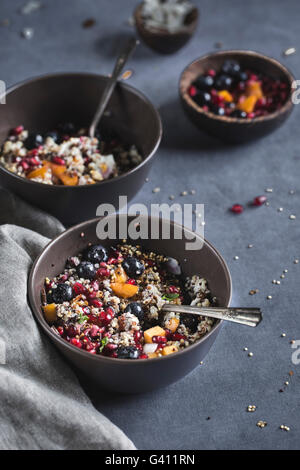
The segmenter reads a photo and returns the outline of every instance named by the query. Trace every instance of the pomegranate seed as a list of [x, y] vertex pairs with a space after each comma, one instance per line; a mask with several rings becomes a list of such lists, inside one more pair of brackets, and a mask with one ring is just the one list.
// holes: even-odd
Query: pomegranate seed
[[172, 340], [175, 341], [180, 341], [181, 339], [186, 340], [186, 337], [184, 335], [177, 333], [173, 333], [171, 337]]
[[231, 208], [230, 210], [234, 213], [239, 214], [243, 212], [244, 208], [242, 205], [238, 204], [234, 204]]
[[13, 135], [17, 136], [21, 134], [23, 132], [24, 128], [21, 124], [20, 126], [18, 126], [15, 128], [11, 130], [11, 135]]
[[148, 355], [146, 354], [141, 354], [139, 357], [139, 359], [148, 359]]
[[96, 299], [98, 295], [97, 292], [93, 291], [92, 292], [88, 292], [88, 295], [87, 293], [89, 300]]
[[27, 160], [30, 166], [36, 166], [40, 165], [41, 162], [35, 158], [33, 157], [31, 158], [30, 158]]
[[158, 336], [160, 335], [157, 336], [153, 336], [152, 338], [152, 342], [155, 343], [159, 344], [160, 343], [166, 343], [167, 341], [166, 337], [162, 336]]
[[214, 69], [210, 69], [209, 71], [208, 69], [207, 75], [208, 75], [212, 77], [214, 77], [216, 75], [216, 71]]
[[79, 294], [85, 295], [87, 293], [87, 289], [82, 284], [78, 282], [75, 282], [73, 286], [73, 290], [76, 295], [81, 295]]
[[99, 289], [99, 283], [97, 281], [93, 281], [91, 284], [91, 286], [93, 290], [93, 291], [97, 292]]
[[115, 315], [115, 312], [113, 308], [112, 307], [108, 307], [107, 309], [106, 307], [106, 314], [107, 314], [111, 315], [112, 319]]
[[118, 262], [118, 260], [116, 258], [110, 257], [107, 262], [107, 264], [117, 264]]
[[193, 97], [197, 95], [197, 88], [193, 85], [192, 84], [189, 88], [188, 92], [189, 94], [189, 96]]
[[68, 278], [69, 277], [68, 274], [65, 274], [61, 276], [60, 281], [61, 282], [65, 282]]
[[128, 279], [127, 282], [127, 284], [136, 285], [136, 283], [135, 279]]
[[202, 106], [203, 111], [207, 112], [209, 109], [207, 105], [203, 105], [205, 106]]
[[90, 302], [91, 305], [97, 308], [102, 308], [103, 304], [100, 300], [96, 299], [91, 299]]
[[20, 165], [23, 169], [25, 171], [29, 169], [29, 164], [25, 161], [24, 160], [20, 162]]
[[100, 328], [96, 325], [93, 325], [91, 328], [89, 333], [92, 338], [93, 338], [97, 337], [100, 333], [99, 332]]
[[105, 332], [103, 335], [103, 337], [111, 338], [111, 334], [109, 332]]
[[110, 271], [106, 268], [99, 268], [96, 273], [97, 276], [100, 277], [106, 277], [110, 276]]
[[79, 334], [80, 332], [80, 327], [78, 326], [72, 325], [68, 325], [70, 326], [66, 327], [66, 333], [69, 337], [73, 337]]
[[169, 286], [168, 291], [169, 289], [169, 293], [179, 293], [179, 288], [173, 285]]
[[88, 352], [91, 354], [96, 354], [96, 349], [92, 349]]
[[92, 342], [88, 341], [88, 342], [84, 344], [84, 349], [89, 352], [93, 350], [94, 350], [94, 344]]
[[31, 149], [28, 153], [29, 158], [30, 157], [34, 157], [38, 155], [38, 149], [34, 148], [35, 149]]
[[65, 165], [65, 161], [64, 159], [57, 156], [56, 156], [52, 158], [52, 162], [58, 165]]
[[115, 352], [113, 352], [108, 356], [112, 358], [117, 358], [118, 357], [117, 352], [113, 351]]
[[251, 112], [247, 114], [247, 117], [252, 119], [253, 118], [255, 117], [255, 113], [253, 112]]
[[115, 344], [113, 343], [108, 343], [107, 345], [106, 343], [105, 349], [109, 351], [114, 351], [119, 347]]
[[82, 344], [80, 340], [76, 338], [72, 338], [70, 341], [71, 344], [79, 348], [82, 348]]
[[143, 346], [139, 343], [137, 343], [136, 346], [137, 349], [141, 351], [143, 350]]
[[61, 326], [60, 325], [57, 329], [61, 337], [62, 335], [63, 337], [64, 332], [64, 328]]
[[134, 339], [135, 343], [139, 342], [140, 341], [142, 337], [142, 333], [140, 331], [136, 331], [134, 334]]
[[267, 201], [267, 197], [265, 196], [257, 196], [259, 197], [255, 197], [253, 201], [253, 205], [256, 206], [260, 206], [264, 204]]

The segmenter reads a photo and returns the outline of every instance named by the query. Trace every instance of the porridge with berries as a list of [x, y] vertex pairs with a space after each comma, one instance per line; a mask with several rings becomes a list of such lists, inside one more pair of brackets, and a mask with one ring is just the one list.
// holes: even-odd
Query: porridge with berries
[[208, 306], [216, 300], [212, 298], [205, 279], [196, 274], [183, 280], [178, 262], [174, 259], [151, 252], [144, 252], [139, 245], [133, 247], [125, 242], [107, 250], [101, 245], [89, 245], [82, 253], [67, 260], [64, 272], [52, 279], [46, 278], [42, 294], [42, 307], [45, 318], [54, 332], [72, 345], [93, 354], [123, 359], [141, 359], [154, 358], [169, 355], [185, 348], [194, 343], [210, 331], [215, 322], [211, 319], [194, 315], [182, 315], [170, 312], [166, 313], [162, 311], [163, 304], [189, 304], [195, 306]]
[[37, 182], [52, 185], [60, 185], [73, 186], [94, 184], [119, 175], [135, 167], [142, 161], [142, 157], [134, 145], [130, 146], [122, 144], [115, 139], [102, 140], [99, 134], [92, 138], [88, 137], [86, 128], [77, 131], [71, 123], [66, 123], [55, 131], [49, 132], [44, 135], [36, 134], [30, 134], [21, 126], [14, 128], [3, 145], [0, 154], [0, 161], [5, 168], [21, 177]]

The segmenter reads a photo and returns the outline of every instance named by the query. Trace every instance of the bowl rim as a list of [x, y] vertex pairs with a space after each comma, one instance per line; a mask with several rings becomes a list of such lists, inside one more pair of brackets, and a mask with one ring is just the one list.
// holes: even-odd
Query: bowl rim
[[[123, 82], [118, 80], [117, 86], [119, 86], [134, 94], [143, 100], [152, 110], [157, 121], [158, 127], [158, 131], [155, 137], [155, 144], [147, 157], [142, 160], [142, 162], [132, 169], [113, 178], [107, 179], [91, 185], [79, 185], [75, 186], [61, 185], [50, 185], [34, 181], [31, 180], [18, 175], [6, 169], [2, 163], [0, 163], [0, 172], [2, 171], [9, 176], [29, 185], [33, 185], [37, 187], [45, 187], [51, 191], [59, 190], [60, 191], [69, 191], [73, 190], [77, 191], [86, 189], [91, 192], [92, 188], [108, 184], [114, 181], [119, 181], [134, 173], [141, 168], [153, 158], [161, 142], [163, 130], [161, 118], [159, 112], [146, 95], [136, 88]], [[9, 87], [6, 92], [6, 96], [25, 85], [27, 85], [38, 81], [62, 77], [65, 76], [71, 77], [73, 76], [87, 78], [85, 77], [97, 78], [101, 80], [107, 80], [109, 76], [91, 72], [58, 72], [56, 73], [49, 73], [36, 76], [23, 80]]]
[[186, 25], [183, 26], [180, 30], [171, 32], [166, 29], [167, 28], [162, 28], [146, 27], [141, 14], [142, 4], [143, 6], [144, 0], [135, 7], [133, 15], [137, 26], [137, 23], [145, 31], [153, 36], [158, 36], [173, 37], [188, 33], [191, 34], [194, 32], [192, 31], [197, 24], [200, 15], [198, 7], [191, 1], [190, 2], [194, 7], [192, 11], [195, 13], [195, 18], [190, 22]]
[[[85, 226], [96, 224], [102, 217], [97, 217], [80, 223], [67, 229], [57, 236], [46, 245], [35, 260], [31, 268], [27, 283], [29, 306], [39, 324], [47, 335], [54, 341], [78, 355], [82, 357], [90, 358], [90, 360], [98, 362], [115, 363], [127, 365], [132, 364], [144, 364], [155, 361], [164, 360], [170, 360], [175, 357], [185, 354], [194, 349], [222, 327], [223, 320], [217, 320], [210, 331], [193, 344], [182, 350], [177, 352], [173, 355], [166, 356], [141, 360], [136, 360], [112, 358], [100, 355], [93, 355], [70, 344], [55, 333], [48, 324], [42, 315], [41, 310], [38, 314], [35, 308], [34, 296], [35, 288], [33, 280], [37, 267], [41, 262], [45, 252], [51, 250], [57, 241], [65, 237], [69, 233], [73, 231], [84, 232]], [[215, 254], [223, 267], [229, 287], [229, 292], [228, 301], [226, 307], [230, 305], [232, 298], [232, 278], [227, 264], [225, 260], [216, 248], [207, 240], [200, 235], [192, 231], [186, 227], [174, 221], [171, 221], [172, 225], [184, 230], [190, 234], [192, 234], [201, 239]], [[140, 217], [153, 220], [164, 220], [158, 217], [141, 215]], [[109, 217], [119, 217], [127, 216], [128, 220], [131, 216], [128, 214], [113, 214]]]
[[[276, 59], [256, 51], [248, 49], [230, 49], [226, 50], [209, 52], [195, 59], [184, 68], [179, 78], [178, 86], [181, 99], [189, 106], [199, 113], [210, 119], [231, 124], [235, 123], [254, 124], [258, 122], [262, 122], [274, 119], [284, 114], [294, 106], [291, 100], [292, 90], [291, 84], [295, 79], [289, 69]], [[194, 100], [188, 95], [187, 90], [184, 90], [183, 86], [183, 82], [185, 75], [193, 65], [212, 57], [220, 56], [229, 57], [236, 54], [253, 57], [258, 57], [263, 60], [272, 64], [281, 70], [284, 74], [290, 86], [290, 91], [289, 96], [283, 106], [277, 110], [264, 116], [260, 116], [255, 118], [240, 118], [225, 116], [219, 116], [209, 111], [205, 111], [202, 107], [198, 106]]]

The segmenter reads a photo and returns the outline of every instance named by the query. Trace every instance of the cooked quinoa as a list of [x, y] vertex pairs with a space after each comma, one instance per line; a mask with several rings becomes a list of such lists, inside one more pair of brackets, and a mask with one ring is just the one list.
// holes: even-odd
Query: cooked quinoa
[[172, 312], [164, 313], [162, 309], [163, 304], [208, 306], [216, 301], [212, 298], [205, 279], [197, 275], [183, 279], [181, 275], [174, 274], [174, 260], [152, 252], [143, 252], [140, 246], [133, 246], [123, 243], [107, 250], [101, 245], [89, 245], [82, 253], [67, 260], [64, 272], [52, 279], [45, 278], [45, 287], [42, 292], [42, 306], [46, 320], [50, 323], [53, 330], [64, 339], [73, 345], [94, 354], [99, 354], [111, 357], [135, 359], [143, 359], [163, 356], [174, 353], [185, 348], [194, 343], [211, 330], [215, 321], [209, 318]]
[[52, 185], [66, 185], [73, 186], [94, 184], [119, 175], [138, 165], [143, 160], [134, 145], [130, 146], [122, 145], [114, 139], [104, 143], [100, 137], [91, 138], [86, 135], [87, 131], [83, 128], [77, 132], [73, 131], [69, 135], [62, 132], [54, 131], [42, 136], [38, 134], [30, 134], [20, 126], [14, 129], [4, 143], [0, 155], [0, 161], [5, 168], [19, 176], [41, 183]]

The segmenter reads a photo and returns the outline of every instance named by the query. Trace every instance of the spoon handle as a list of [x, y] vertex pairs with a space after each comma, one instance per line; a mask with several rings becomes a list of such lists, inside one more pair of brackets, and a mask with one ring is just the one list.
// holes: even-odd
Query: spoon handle
[[163, 311], [170, 312], [199, 315], [233, 322], [243, 324], [248, 326], [255, 327], [261, 322], [262, 318], [262, 314], [260, 308], [236, 308], [230, 307], [226, 308], [216, 307], [194, 307], [182, 305], [164, 304], [162, 308]]
[[96, 112], [91, 124], [89, 128], [89, 135], [92, 139], [94, 137], [96, 128], [103, 113], [104, 112], [110, 98], [115, 87], [120, 74], [129, 57], [135, 48], [138, 43], [138, 40], [132, 37], [127, 43], [117, 59], [114, 69], [111, 76], [109, 76], [106, 86], [102, 95]]

